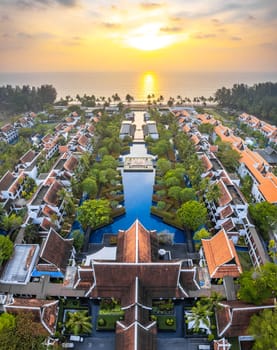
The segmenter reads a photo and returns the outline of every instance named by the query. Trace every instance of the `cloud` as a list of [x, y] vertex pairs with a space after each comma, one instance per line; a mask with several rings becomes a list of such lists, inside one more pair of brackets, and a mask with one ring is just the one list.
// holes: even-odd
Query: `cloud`
[[63, 44], [67, 46], [77, 46], [81, 45], [83, 39], [81, 38], [83, 37], [75, 36], [71, 38], [70, 37], [67, 41], [67, 39], [63, 41]]
[[1, 23], [8, 22], [11, 20], [9, 16], [5, 14], [0, 16], [0, 21]]
[[102, 23], [103, 27], [104, 27], [108, 29], [116, 29], [121, 27], [121, 24], [119, 23], [108, 22], [104, 22]]
[[163, 4], [162, 3], [150, 2], [151, 3], [146, 2], [142, 2], [141, 4], [140, 2], [140, 6], [144, 9], [147, 10], [151, 10], [159, 8], [163, 6]]
[[193, 35], [191, 36], [195, 39], [200, 39], [200, 40], [204, 39], [215, 38], [216, 36], [216, 34], [209, 33], [205, 33], [199, 32], [200, 33], [196, 33]]
[[243, 39], [240, 37], [236, 36], [232, 36], [230, 39], [233, 41], [240, 41]]
[[31, 39], [34, 37], [30, 34], [25, 32], [18, 32], [17, 35], [18, 38], [23, 39]]
[[56, 4], [66, 7], [74, 7], [78, 5], [78, 0], [17, 0], [16, 3], [16, 5], [20, 8], [24, 10], [38, 9], [44, 7], [42, 8]]
[[176, 26], [174, 27], [164, 27], [160, 28], [161, 33], [162, 32], [168, 33], [172, 33], [181, 32], [182, 31], [182, 27], [178, 27]]

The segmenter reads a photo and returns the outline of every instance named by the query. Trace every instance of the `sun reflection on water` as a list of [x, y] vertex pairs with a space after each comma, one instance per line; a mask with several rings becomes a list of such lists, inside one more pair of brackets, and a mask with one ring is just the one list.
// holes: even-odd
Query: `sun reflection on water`
[[145, 101], [145, 100], [152, 99], [150, 100], [157, 99], [158, 97], [158, 90], [159, 92], [158, 85], [158, 79], [157, 75], [153, 72], [145, 72], [140, 76], [139, 81], [139, 98]]

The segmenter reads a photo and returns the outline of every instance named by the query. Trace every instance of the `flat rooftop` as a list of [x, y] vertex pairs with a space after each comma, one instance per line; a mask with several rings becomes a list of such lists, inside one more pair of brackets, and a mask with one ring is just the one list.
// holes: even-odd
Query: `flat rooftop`
[[4, 270], [0, 280], [1, 283], [18, 284], [26, 284], [28, 283], [38, 255], [39, 253], [39, 245], [35, 244], [18, 244], [14, 246], [14, 250], [12, 258], [8, 262]]

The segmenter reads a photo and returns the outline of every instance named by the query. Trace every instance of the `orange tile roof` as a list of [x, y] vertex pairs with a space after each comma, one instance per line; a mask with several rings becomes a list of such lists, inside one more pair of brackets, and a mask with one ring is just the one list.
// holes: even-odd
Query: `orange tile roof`
[[222, 179], [220, 179], [217, 183], [218, 187], [219, 185], [220, 193], [219, 204], [222, 208], [222, 206], [226, 206], [228, 204], [232, 201], [232, 197], [229, 192], [224, 183]]
[[150, 232], [146, 230], [140, 222], [137, 219], [128, 230], [119, 232], [119, 240], [123, 239], [122, 246], [123, 249], [122, 254], [122, 258], [124, 262], [151, 262], [151, 251]]
[[208, 155], [204, 154], [203, 155], [201, 158], [203, 165], [206, 171], [210, 171], [213, 167], [212, 163], [211, 162], [207, 156]]
[[198, 145], [200, 143], [200, 139], [196, 136], [198, 135], [192, 135], [191, 140], [195, 145]]
[[203, 239], [201, 240], [204, 251], [205, 257], [207, 262], [208, 268], [211, 278], [222, 278], [225, 276], [239, 277], [242, 270], [238, 256], [235, 249], [233, 241], [229, 239], [224, 229], [223, 229], [210, 239]]

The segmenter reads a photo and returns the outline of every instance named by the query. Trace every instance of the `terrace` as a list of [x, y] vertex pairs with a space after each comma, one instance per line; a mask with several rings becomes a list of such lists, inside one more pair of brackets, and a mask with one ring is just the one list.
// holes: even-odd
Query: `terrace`
[[33, 268], [39, 252], [39, 245], [29, 244], [19, 244], [14, 246], [14, 252], [12, 257], [6, 266], [1, 278], [1, 283], [10, 284], [28, 284], [31, 274]]
[[34, 206], [42, 204], [43, 199], [45, 196], [49, 188], [50, 187], [42, 186], [38, 191], [33, 200], [30, 204], [30, 205], [34, 205]]

